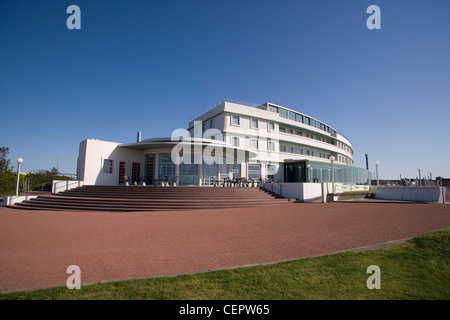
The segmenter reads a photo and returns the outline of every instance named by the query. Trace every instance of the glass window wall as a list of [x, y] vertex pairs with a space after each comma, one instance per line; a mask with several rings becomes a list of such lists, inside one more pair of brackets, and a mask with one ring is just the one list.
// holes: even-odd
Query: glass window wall
[[260, 179], [261, 177], [261, 164], [255, 164], [249, 163], [248, 166], [248, 178], [251, 179]]
[[[366, 185], [368, 182], [368, 170], [361, 168], [349, 166], [345, 166], [334, 163], [334, 177], [336, 183], [342, 183], [346, 185]], [[331, 164], [323, 163], [311, 162], [311, 161], [307, 163], [311, 166], [307, 169], [311, 171], [308, 174], [310, 182], [332, 182], [331, 169]]]
[[175, 177], [175, 165], [172, 161], [170, 153], [161, 153], [160, 155], [159, 153], [158, 165], [159, 179], [164, 178], [166, 177], [168, 182], [170, 183], [174, 181]]
[[288, 118], [287, 110], [285, 109], [279, 108], [279, 116], [283, 118]]

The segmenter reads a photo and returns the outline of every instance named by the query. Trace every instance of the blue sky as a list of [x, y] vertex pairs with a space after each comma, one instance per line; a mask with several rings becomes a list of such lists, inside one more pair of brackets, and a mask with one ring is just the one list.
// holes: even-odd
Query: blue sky
[[[450, 177], [449, 119], [450, 113], [450, 1], [320, 0], [264, 0], [106, 1], [4, 1], [0, 1], [0, 146], [8, 146], [13, 164], [18, 156], [24, 158], [23, 171], [49, 169], [58, 165], [61, 172], [75, 174], [79, 143], [87, 137], [119, 142], [135, 142], [137, 130], [146, 138], [169, 136], [174, 129], [187, 127], [189, 120], [224, 98], [240, 100], [260, 104], [268, 101], [297, 110], [326, 122], [348, 137], [353, 144], [355, 165], [365, 167], [365, 153], [369, 154], [370, 170], [374, 170], [373, 162], [378, 159], [380, 178], [417, 177], [417, 167], [423, 168], [422, 174]], [[66, 8], [73, 3], [81, 8], [81, 30], [68, 30]], [[366, 8], [373, 3], [381, 8], [381, 30], [368, 30]]]

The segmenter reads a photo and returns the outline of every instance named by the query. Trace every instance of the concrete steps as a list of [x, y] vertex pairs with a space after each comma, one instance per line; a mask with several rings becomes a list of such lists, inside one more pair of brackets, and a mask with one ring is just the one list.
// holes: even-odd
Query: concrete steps
[[44, 195], [10, 206], [19, 209], [48, 210], [77, 210], [100, 211], [146, 211], [214, 209], [273, 205], [284, 204], [290, 200], [278, 198], [258, 188], [222, 187], [165, 187], [143, 186], [84, 186], [56, 194]]

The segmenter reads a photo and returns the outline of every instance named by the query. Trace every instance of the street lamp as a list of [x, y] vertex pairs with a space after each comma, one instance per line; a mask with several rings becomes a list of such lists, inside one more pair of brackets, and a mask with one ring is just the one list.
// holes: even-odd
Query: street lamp
[[422, 183], [421, 182], [421, 168], [420, 167], [416, 170], [418, 170], [419, 176], [419, 187]]
[[376, 173], [377, 187], [379, 187], [379, 182], [378, 169], [379, 161], [375, 161], [374, 164], [376, 168]]
[[334, 156], [330, 156], [329, 159], [331, 162], [331, 169], [332, 185], [332, 191], [333, 195], [335, 194], [335, 190], [334, 177], [334, 164], [335, 158]]
[[20, 170], [21, 162], [22, 164], [23, 160], [22, 158], [17, 158], [16, 160], [18, 164], [17, 174], [16, 189], [16, 196], [18, 196], [19, 188], [19, 184]]

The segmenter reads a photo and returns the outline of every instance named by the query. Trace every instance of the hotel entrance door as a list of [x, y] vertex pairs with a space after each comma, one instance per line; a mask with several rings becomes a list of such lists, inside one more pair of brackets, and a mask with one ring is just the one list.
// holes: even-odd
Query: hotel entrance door
[[284, 181], [287, 182], [306, 182], [306, 162], [290, 162], [284, 164], [284, 175], [285, 173]]

